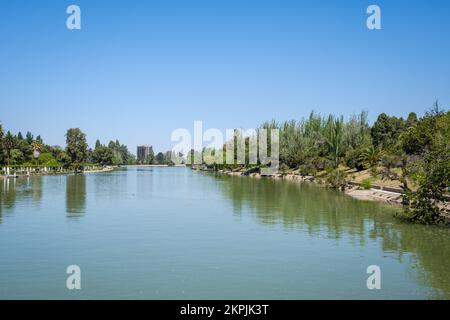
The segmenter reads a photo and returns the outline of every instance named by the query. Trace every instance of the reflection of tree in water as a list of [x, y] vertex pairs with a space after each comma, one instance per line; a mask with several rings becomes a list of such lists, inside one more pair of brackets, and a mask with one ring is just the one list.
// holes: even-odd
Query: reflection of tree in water
[[86, 201], [86, 176], [82, 174], [76, 174], [67, 176], [66, 185], [66, 209], [68, 217], [78, 217], [83, 215], [85, 211]]
[[3, 212], [6, 208], [6, 210], [10, 209], [14, 206], [16, 198], [16, 196], [15, 179], [6, 179], [6, 178], [1, 181], [0, 186], [0, 223], [2, 220]]
[[[317, 186], [269, 179], [263, 179], [235, 177], [221, 177], [222, 185], [228, 197], [233, 201], [235, 212], [240, 215], [244, 207], [256, 208], [255, 214], [260, 222], [267, 224], [282, 223], [286, 229], [305, 228], [310, 234], [327, 232], [329, 238], [339, 239], [344, 231], [346, 236], [364, 234], [371, 217], [385, 211], [386, 207], [356, 200], [348, 197], [338, 192], [327, 191]], [[358, 237], [357, 240], [365, 240]], [[356, 216], [354, 212], [360, 213]]]
[[33, 201], [35, 205], [39, 205], [42, 198], [42, 177], [36, 176], [31, 177], [23, 178], [12, 178], [0, 180], [0, 223], [4, 211], [11, 210], [14, 206], [17, 200], [23, 201], [28, 199]]
[[338, 192], [333, 192], [317, 186], [287, 181], [279, 181], [271, 179], [261, 179], [240, 177], [218, 176], [218, 184], [223, 190], [225, 194], [233, 203], [235, 213], [239, 215], [247, 211], [253, 212], [260, 223], [267, 224], [282, 224], [285, 229], [300, 229], [305, 230], [312, 236], [323, 236], [324, 232], [331, 239], [349, 238], [352, 243], [362, 246], [366, 245], [367, 240], [381, 240], [383, 252], [396, 254], [399, 260], [407, 258], [407, 262], [412, 275], [419, 283], [430, 286], [437, 291], [432, 298], [450, 298], [450, 229], [404, 223], [392, 217], [396, 209], [379, 203], [356, 200]]
[[40, 202], [42, 198], [43, 182], [43, 178], [38, 176], [34, 176], [27, 178], [28, 179], [27, 183], [30, 184], [30, 179], [31, 181], [31, 189], [29, 189], [31, 193], [33, 201], [37, 202], [38, 203]]
[[443, 227], [416, 225], [406, 223], [399, 223], [388, 227], [384, 226], [373, 229], [373, 237], [382, 238], [383, 250], [386, 252], [394, 252], [398, 254], [399, 259], [402, 259], [405, 253], [412, 253], [416, 254], [416, 259], [410, 262], [415, 269], [416, 276], [418, 281], [423, 284], [427, 284], [437, 290], [431, 298], [438, 299], [450, 299], [450, 229]]
[[127, 173], [126, 169], [121, 169], [116, 169], [113, 173], [105, 174], [101, 173], [97, 174], [90, 174], [90, 184], [93, 188], [96, 200], [103, 199], [107, 199], [111, 201], [119, 201], [123, 195], [129, 191], [129, 187], [127, 184]]

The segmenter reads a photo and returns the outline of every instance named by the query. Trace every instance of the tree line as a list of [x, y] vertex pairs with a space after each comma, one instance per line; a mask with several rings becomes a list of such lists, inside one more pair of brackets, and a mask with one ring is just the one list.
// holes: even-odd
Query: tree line
[[[258, 128], [279, 130], [279, 171], [283, 173], [295, 171], [303, 175], [322, 176], [330, 187], [343, 190], [348, 184], [352, 173], [368, 170], [371, 176], [384, 180], [397, 181], [402, 188], [406, 215], [409, 220], [426, 223], [444, 223], [444, 207], [448, 200], [450, 184], [450, 111], [444, 111], [436, 101], [432, 108], [419, 118], [413, 111], [406, 118], [390, 116], [384, 113], [379, 115], [373, 125], [369, 125], [367, 112], [362, 112], [347, 119], [332, 114], [324, 116], [312, 111], [309, 116], [298, 121], [294, 120], [279, 122], [273, 120], [262, 123]], [[237, 162], [230, 164], [203, 162], [216, 170], [229, 170], [241, 167], [250, 169], [261, 165], [238, 165]], [[245, 137], [246, 161], [248, 160], [249, 138]], [[226, 158], [226, 144], [218, 157]], [[192, 150], [188, 155], [192, 164], [196, 151]], [[207, 155], [217, 152], [208, 150]]]
[[66, 136], [66, 146], [64, 149], [59, 146], [52, 146], [45, 143], [40, 135], [35, 136], [29, 131], [24, 137], [20, 131], [16, 136], [9, 131], [5, 132], [0, 123], [0, 164], [11, 166], [36, 166], [59, 167], [71, 168], [79, 171], [83, 166], [89, 164], [104, 165], [118, 165], [135, 164], [135, 156], [129, 152], [126, 145], [121, 144], [118, 140], [109, 142], [108, 145], [103, 145], [97, 139], [94, 150], [90, 148], [86, 140], [86, 135], [78, 128], [72, 128], [67, 130]]
[[[175, 165], [172, 155], [172, 151], [163, 152], [159, 152], [155, 155], [154, 151], [152, 146], [149, 146], [149, 152], [146, 158], [147, 159], [137, 159], [136, 162], [137, 164], [152, 165], [166, 165], [171, 166]], [[178, 157], [181, 159], [183, 156], [183, 154], [179, 152]], [[184, 164], [185, 160], [183, 160], [179, 162]]]

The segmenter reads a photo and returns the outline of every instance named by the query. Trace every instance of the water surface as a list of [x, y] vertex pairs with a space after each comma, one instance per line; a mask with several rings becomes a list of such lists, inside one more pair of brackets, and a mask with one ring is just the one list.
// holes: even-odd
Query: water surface
[[[82, 175], [40, 176], [0, 181], [0, 299], [48, 298], [204, 299], [394, 299], [450, 298], [450, 229], [407, 224], [394, 218], [395, 209], [386, 205], [358, 200], [314, 185], [245, 177], [217, 176], [181, 168], [131, 167], [109, 173], [94, 173]], [[382, 272], [382, 290], [368, 290], [366, 286], [366, 268], [370, 265], [379, 265]], [[66, 267], [75, 264], [81, 267], [81, 290], [67, 290], [66, 285]]]

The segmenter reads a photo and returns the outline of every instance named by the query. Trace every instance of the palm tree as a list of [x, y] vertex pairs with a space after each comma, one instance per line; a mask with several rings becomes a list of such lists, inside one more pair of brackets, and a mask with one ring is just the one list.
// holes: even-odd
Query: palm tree
[[5, 162], [8, 164], [10, 164], [11, 156], [11, 150], [14, 148], [15, 144], [15, 140], [13, 135], [8, 131], [2, 142], [3, 147], [5, 151]]
[[3, 140], [4, 132], [2, 125], [0, 123], [0, 163], [2, 163], [4, 154]]
[[31, 144], [32, 149], [41, 152], [39, 151], [43, 151], [42, 150], [43, 145], [39, 142], [40, 141], [34, 140]]
[[32, 150], [33, 148], [33, 155], [35, 158], [39, 157], [40, 152], [42, 151], [43, 145], [38, 140], [34, 140], [31, 144]]
[[369, 168], [371, 168], [376, 167], [381, 160], [383, 155], [384, 154], [382, 150], [378, 148], [375, 148], [373, 144], [370, 145], [370, 146], [364, 149], [361, 153], [359, 157], [359, 161], [365, 166]]

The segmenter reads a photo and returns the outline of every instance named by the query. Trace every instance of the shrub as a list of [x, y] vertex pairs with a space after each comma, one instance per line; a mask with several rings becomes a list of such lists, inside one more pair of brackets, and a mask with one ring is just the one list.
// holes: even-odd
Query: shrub
[[368, 190], [372, 188], [372, 184], [370, 179], [365, 179], [361, 182], [361, 186], [364, 190]]
[[51, 153], [43, 153], [39, 155], [38, 159], [38, 163], [40, 164], [44, 164], [53, 160], [55, 159]]
[[282, 163], [279, 168], [279, 172], [284, 175], [286, 175], [288, 172], [290, 168], [286, 165], [287, 164]]
[[317, 173], [317, 168], [310, 162], [304, 164], [299, 166], [299, 168], [301, 175], [305, 176], [307, 175], [311, 175], [315, 176]]
[[446, 193], [450, 184], [450, 149], [448, 145], [448, 139], [441, 141], [441, 145], [439, 145], [422, 160], [422, 173], [418, 174], [418, 180], [419, 186], [416, 191], [407, 190], [405, 194], [406, 201], [409, 202], [409, 207], [406, 207], [406, 212], [409, 216], [411, 221], [429, 224], [433, 224], [446, 223], [444, 205], [447, 202]]
[[334, 169], [327, 174], [326, 181], [330, 188], [335, 189], [345, 190], [345, 188], [347, 185], [347, 175], [344, 170]]
[[361, 150], [359, 149], [355, 150], [352, 150], [347, 152], [345, 159], [345, 162], [348, 167], [356, 169], [358, 171], [364, 170], [364, 164], [362, 160], [361, 162]]

